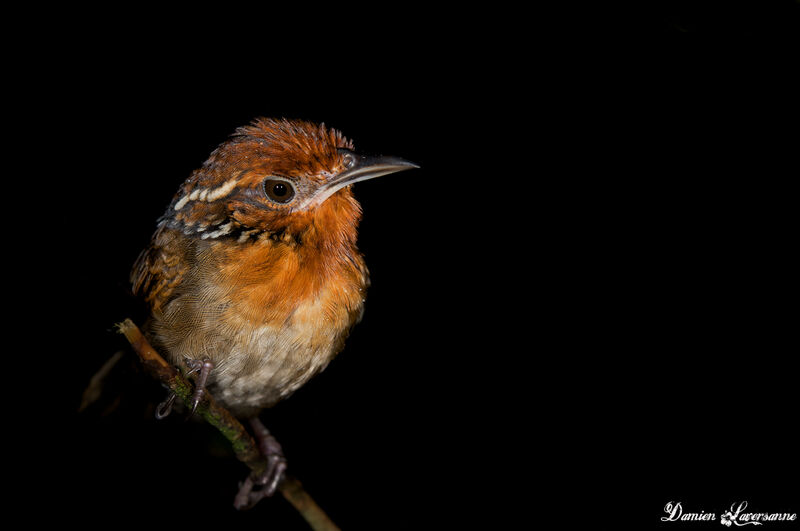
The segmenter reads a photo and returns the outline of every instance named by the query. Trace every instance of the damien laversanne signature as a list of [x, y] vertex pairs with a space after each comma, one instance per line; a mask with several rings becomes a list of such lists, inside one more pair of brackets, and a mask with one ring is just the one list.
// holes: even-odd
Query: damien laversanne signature
[[[734, 525], [738, 526], [751, 525], [761, 525], [765, 522], [780, 521], [793, 521], [797, 519], [797, 513], [762, 513], [744, 512], [749, 502], [743, 501], [737, 505], [734, 501], [729, 510], [722, 513], [719, 519], [720, 523], [728, 527]], [[680, 521], [714, 521], [718, 519], [716, 513], [703, 511], [697, 512], [685, 512], [680, 501], [676, 502], [669, 501], [665, 506], [664, 510], [667, 516], [661, 517], [661, 521], [667, 522]]]

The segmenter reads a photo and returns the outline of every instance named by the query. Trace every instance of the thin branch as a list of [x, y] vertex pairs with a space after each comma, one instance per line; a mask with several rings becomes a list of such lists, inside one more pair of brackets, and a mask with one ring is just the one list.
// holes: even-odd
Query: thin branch
[[[198, 406], [196, 413], [221, 432], [230, 442], [237, 458], [251, 469], [251, 478], [265, 471], [268, 463], [259, 450], [255, 441], [242, 425], [229, 411], [218, 404], [210, 394], [206, 393], [204, 399]], [[182, 402], [190, 403], [194, 387], [179, 371], [160, 356], [147, 341], [139, 329], [129, 318], [116, 326], [127, 339], [148, 371], [172, 390]], [[287, 475], [278, 488], [287, 501], [293, 505], [314, 531], [338, 531], [339, 529], [303, 488], [299, 480]]]
[[110, 358], [103, 365], [91, 378], [89, 383], [82, 396], [81, 404], [78, 409], [78, 412], [84, 411], [88, 407], [95, 402], [101, 397], [105, 384], [110, 372], [123, 357], [125, 351], [118, 351]]

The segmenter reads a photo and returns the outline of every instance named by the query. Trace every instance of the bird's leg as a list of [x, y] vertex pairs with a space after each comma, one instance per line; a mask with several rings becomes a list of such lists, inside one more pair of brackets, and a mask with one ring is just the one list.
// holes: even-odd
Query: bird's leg
[[195, 390], [193, 394], [190, 415], [194, 413], [196, 409], [203, 397], [206, 391], [206, 385], [210, 372], [216, 366], [211, 360], [207, 358], [201, 361], [200, 360], [186, 359], [185, 362], [189, 369], [187, 376], [196, 372], [199, 373], [195, 381]]
[[256, 483], [263, 486], [267, 496], [271, 496], [276, 490], [278, 485], [283, 478], [287, 465], [281, 446], [278, 442], [270, 433], [258, 417], [251, 417], [250, 423], [255, 435], [261, 451], [268, 461], [268, 465], [264, 472], [256, 479]]
[[[250, 508], [263, 498], [272, 496], [283, 479], [287, 465], [281, 446], [262, 423], [258, 417], [251, 417], [249, 421], [261, 452], [267, 460], [267, 466], [263, 472], [255, 476], [250, 476], [242, 483], [234, 501], [234, 506], [238, 509]], [[261, 486], [261, 489], [254, 490], [255, 486]]]

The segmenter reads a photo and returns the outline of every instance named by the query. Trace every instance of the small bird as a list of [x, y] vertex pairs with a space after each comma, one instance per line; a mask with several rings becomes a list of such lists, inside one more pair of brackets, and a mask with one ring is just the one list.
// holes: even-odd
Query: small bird
[[[352, 326], [361, 320], [370, 275], [356, 244], [361, 208], [351, 191], [354, 183], [419, 166], [397, 157], [371, 157], [355, 153], [353, 143], [336, 130], [306, 121], [260, 118], [238, 129], [183, 183], [159, 222], [150, 244], [139, 256], [131, 272], [132, 291], [145, 301], [151, 313], [143, 328], [151, 343], [171, 362], [196, 378], [192, 412], [207, 392], [238, 417], [248, 420], [271, 467], [255, 482], [263, 488], [257, 496], [269, 496], [275, 491], [287, 466], [280, 446], [260, 421], [257, 413], [285, 399], [321, 370], [341, 351]], [[239, 491], [236, 506], [249, 504], [257, 494]], [[157, 416], [169, 414], [171, 399], [158, 407]]]

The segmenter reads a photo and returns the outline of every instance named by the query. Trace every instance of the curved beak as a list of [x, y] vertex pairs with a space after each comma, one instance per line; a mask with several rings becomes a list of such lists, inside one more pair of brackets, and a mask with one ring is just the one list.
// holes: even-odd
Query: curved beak
[[355, 155], [355, 162], [351, 168], [339, 174], [325, 186], [334, 186], [338, 189], [344, 186], [358, 182], [409, 169], [418, 168], [420, 167], [413, 163], [397, 157], [378, 156], [378, 157]]
[[331, 180], [320, 187], [313, 199], [313, 204], [320, 204], [343, 187], [359, 182], [409, 169], [419, 168], [418, 165], [397, 157], [385, 156], [363, 156], [350, 153], [354, 158], [354, 162], [349, 169], [334, 176]]

